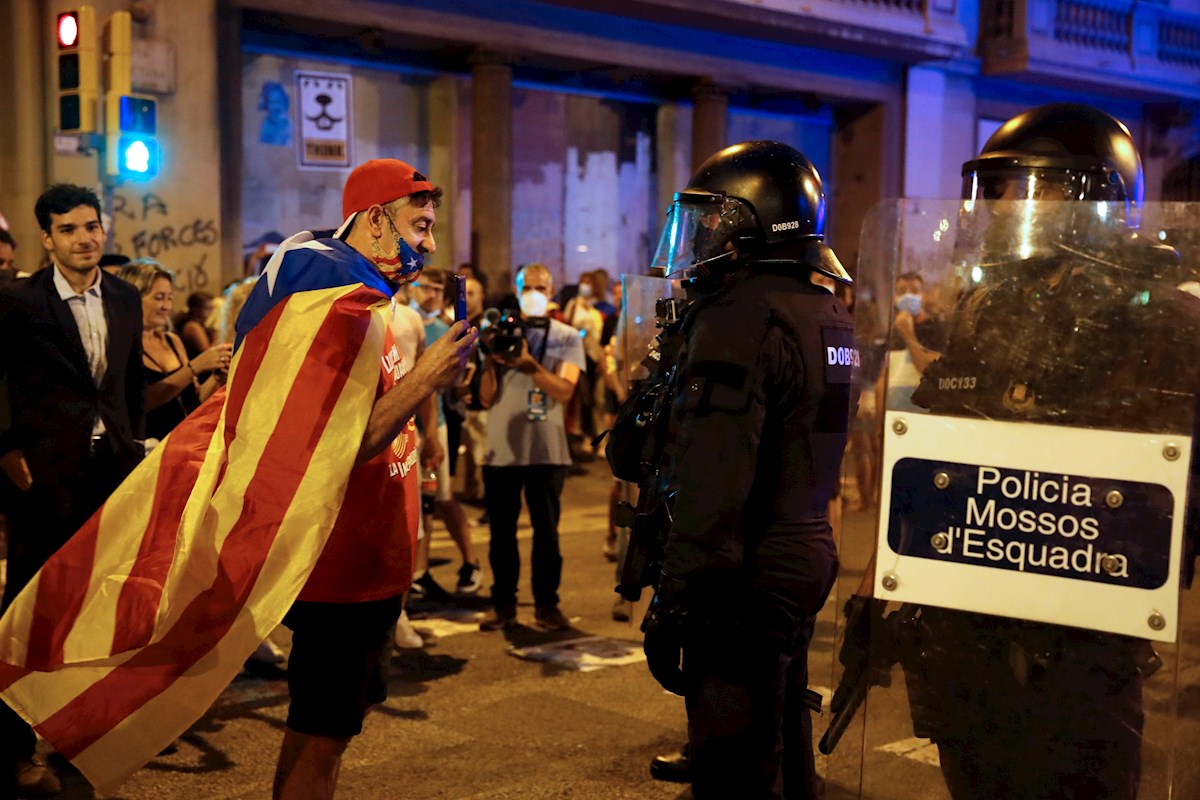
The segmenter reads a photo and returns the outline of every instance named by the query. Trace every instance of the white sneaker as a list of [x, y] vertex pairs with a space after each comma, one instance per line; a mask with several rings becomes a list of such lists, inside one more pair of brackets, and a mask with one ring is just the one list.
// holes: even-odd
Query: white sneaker
[[416, 632], [409, 619], [406, 610], [403, 610], [397, 622], [394, 641], [397, 648], [404, 649], [420, 649], [424, 647], [425, 643], [421, 636]]

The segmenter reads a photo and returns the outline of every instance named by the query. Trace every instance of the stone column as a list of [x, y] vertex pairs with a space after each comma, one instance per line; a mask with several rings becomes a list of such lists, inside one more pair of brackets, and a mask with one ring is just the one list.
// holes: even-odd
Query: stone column
[[671, 204], [675, 193], [686, 187], [691, 174], [691, 113], [687, 106], [672, 102], [665, 102], [658, 108], [656, 125], [657, 183], [655, 218], [660, 226], [650, 233], [657, 235], [665, 221], [665, 213]]
[[691, 160], [693, 172], [708, 157], [728, 144], [728, 92], [708, 79], [696, 83], [692, 90], [693, 107], [692, 124], [692, 149]]
[[52, 133], [58, 117], [57, 92], [49, 92], [48, 76], [39, 67], [51, 51], [51, 18], [44, 11], [42, 2], [6, 2], [1, 5], [6, 23], [0, 37], [0, 74], [3, 74], [9, 123], [0, 128], [0, 170], [4, 190], [0, 202], [0, 210], [8, 220], [11, 232], [18, 243], [16, 262], [20, 269], [31, 271], [38, 265], [42, 255], [39, 231], [33, 212], [36, 199], [47, 186], [47, 155], [53, 149]]
[[959, 73], [950, 64], [950, 68], [923, 66], [908, 67], [905, 87], [904, 128], [905, 146], [902, 196], [910, 198], [957, 198], [961, 187], [961, 165], [976, 155], [976, 120], [973, 78]]
[[511, 282], [512, 260], [512, 166], [513, 158], [511, 94], [513, 70], [508, 62], [496, 54], [480, 52], [472, 57], [471, 107], [471, 259], [489, 279], [491, 292], [501, 294]]
[[428, 96], [429, 112], [427, 116], [429, 129], [425, 133], [430, 146], [426, 169], [430, 180], [443, 189], [444, 193], [434, 232], [438, 249], [429, 266], [454, 271], [464, 258], [470, 258], [466, 240], [458, 234], [466, 220], [459, 219], [455, 211], [455, 202], [461, 188], [459, 178], [458, 77], [449, 75], [436, 77], [429, 85]]

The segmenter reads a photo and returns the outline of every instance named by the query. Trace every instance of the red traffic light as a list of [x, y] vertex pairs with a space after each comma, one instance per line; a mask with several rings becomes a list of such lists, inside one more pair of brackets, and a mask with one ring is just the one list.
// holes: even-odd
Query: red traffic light
[[57, 39], [59, 47], [64, 48], [74, 47], [77, 44], [79, 35], [79, 26], [77, 13], [73, 11], [60, 14], [57, 19]]

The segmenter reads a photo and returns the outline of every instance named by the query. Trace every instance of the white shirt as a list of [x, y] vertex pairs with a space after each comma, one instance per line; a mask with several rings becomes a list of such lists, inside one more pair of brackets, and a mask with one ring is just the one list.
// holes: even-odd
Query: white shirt
[[[65, 278], [57, 264], [55, 264], [53, 278], [55, 287], [61, 299], [66, 302], [76, 322], [93, 380], [99, 386], [108, 368], [107, 353], [108, 330], [102, 302], [100, 270], [97, 270], [93, 284], [81, 293], [76, 293]], [[93, 428], [93, 435], [99, 435], [105, 431], [102, 420], [97, 416]]]

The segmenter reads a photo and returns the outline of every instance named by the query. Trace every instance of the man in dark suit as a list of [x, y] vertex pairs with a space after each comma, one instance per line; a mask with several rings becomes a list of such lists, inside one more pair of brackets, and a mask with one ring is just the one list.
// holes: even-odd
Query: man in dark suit
[[[141, 459], [144, 422], [144, 395], [141, 361], [142, 311], [140, 293], [129, 284], [99, 270], [105, 239], [98, 197], [88, 188], [59, 184], [48, 189], [36, 202], [35, 211], [51, 266], [0, 291], [0, 388], [6, 392], [10, 419], [7, 429], [0, 431], [0, 463], [9, 519], [7, 578], [0, 610], [6, 609], [46, 560], [78, 530]], [[36, 740], [31, 727], [0, 703], [0, 796], [10, 779], [18, 796], [50, 796], [61, 788], [55, 774], [34, 755]]]

